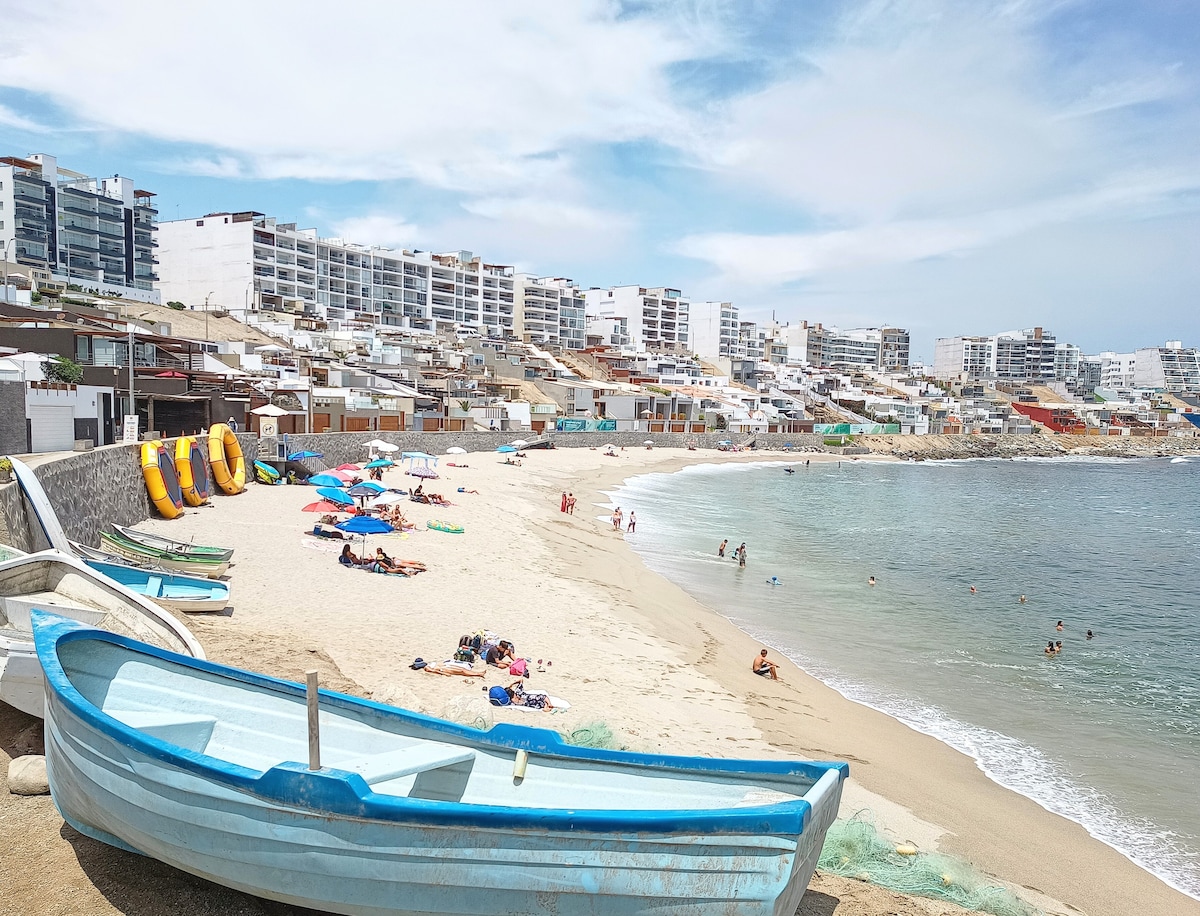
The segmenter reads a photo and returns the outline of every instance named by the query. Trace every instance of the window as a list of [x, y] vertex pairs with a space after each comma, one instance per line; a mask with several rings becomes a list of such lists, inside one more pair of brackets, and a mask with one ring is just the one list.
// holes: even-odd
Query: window
[[205, 221], [201, 220], [197, 220], [196, 222], [196, 226], [199, 227], [203, 227]]

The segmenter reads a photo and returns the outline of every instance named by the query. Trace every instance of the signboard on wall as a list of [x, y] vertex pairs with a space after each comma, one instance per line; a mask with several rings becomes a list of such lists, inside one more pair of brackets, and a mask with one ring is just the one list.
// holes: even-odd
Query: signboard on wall
[[277, 419], [272, 417], [261, 417], [259, 421], [259, 435], [262, 437], [273, 437], [278, 435], [278, 426]]
[[122, 438], [122, 443], [137, 443], [139, 435], [139, 417], [135, 414], [133, 415], [125, 415], [123, 427]]

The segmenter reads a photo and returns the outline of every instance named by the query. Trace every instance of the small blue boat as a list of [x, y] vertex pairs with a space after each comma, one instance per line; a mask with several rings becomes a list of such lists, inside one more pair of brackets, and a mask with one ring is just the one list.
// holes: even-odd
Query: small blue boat
[[227, 583], [208, 578], [179, 575], [166, 570], [136, 567], [122, 564], [105, 562], [93, 559], [84, 559], [85, 564], [97, 572], [165, 608], [186, 613], [214, 612], [224, 610], [230, 603], [230, 588]]
[[[46, 752], [51, 792], [64, 819], [86, 836], [151, 857], [207, 880], [277, 901], [341, 914], [555, 914], [559, 916], [729, 916], [793, 916], [813, 872], [829, 825], [835, 819], [847, 768], [846, 764], [677, 757], [580, 748], [565, 744], [554, 732], [502, 723], [485, 732], [340, 694], [319, 691], [319, 739], [309, 731], [305, 690], [299, 685], [183, 656], [36, 610], [31, 619], [46, 685]], [[307, 765], [311, 746], [319, 746], [320, 761]]]

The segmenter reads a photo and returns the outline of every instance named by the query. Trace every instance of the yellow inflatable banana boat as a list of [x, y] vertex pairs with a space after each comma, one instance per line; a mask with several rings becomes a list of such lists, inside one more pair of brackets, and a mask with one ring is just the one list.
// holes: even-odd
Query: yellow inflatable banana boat
[[240, 493], [245, 489], [246, 473], [245, 461], [241, 447], [233, 431], [225, 424], [215, 424], [208, 430], [208, 456], [213, 478], [222, 491], [231, 496]]
[[144, 442], [141, 449], [141, 467], [150, 500], [161, 515], [168, 519], [174, 519], [183, 513], [183, 502], [181, 490], [172, 458], [162, 440]]
[[183, 498], [188, 505], [199, 506], [208, 501], [210, 493], [208, 468], [202, 451], [195, 438], [190, 436], [182, 436], [175, 441], [174, 462]]

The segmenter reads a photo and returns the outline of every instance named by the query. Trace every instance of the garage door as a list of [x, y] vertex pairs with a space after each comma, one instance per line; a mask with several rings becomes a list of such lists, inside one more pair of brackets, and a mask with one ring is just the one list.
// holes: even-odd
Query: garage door
[[75, 435], [73, 406], [46, 406], [34, 405], [29, 407], [29, 414], [31, 425], [31, 447], [33, 452], [70, 451], [74, 448]]

